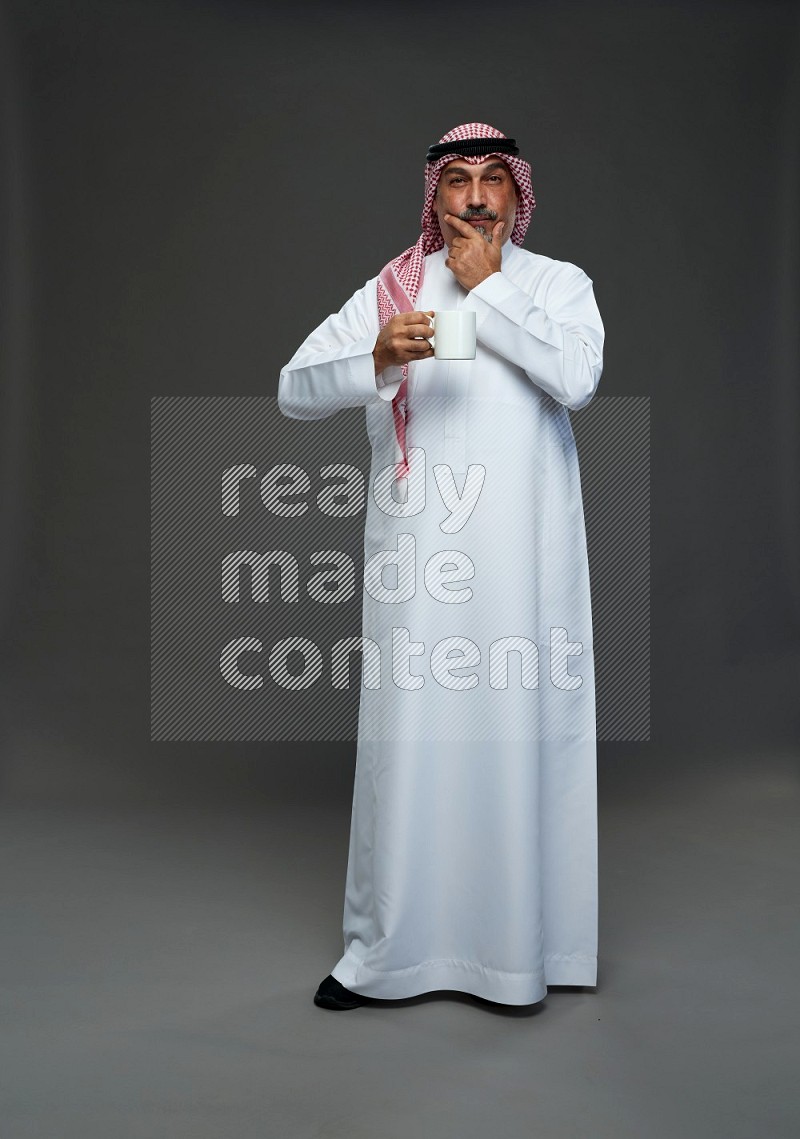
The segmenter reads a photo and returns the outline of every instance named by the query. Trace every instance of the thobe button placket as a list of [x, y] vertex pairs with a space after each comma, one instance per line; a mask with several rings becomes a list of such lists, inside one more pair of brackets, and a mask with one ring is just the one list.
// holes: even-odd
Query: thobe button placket
[[454, 474], [464, 474], [466, 469], [467, 391], [473, 361], [449, 361], [446, 382], [446, 395], [444, 425], [445, 462], [452, 470]]
[[[448, 362], [444, 424], [445, 463], [449, 465], [454, 474], [466, 474], [467, 394], [471, 371], [474, 361], [465, 360], [461, 361], [453, 360]], [[463, 309], [463, 299], [455, 307], [459, 309]]]

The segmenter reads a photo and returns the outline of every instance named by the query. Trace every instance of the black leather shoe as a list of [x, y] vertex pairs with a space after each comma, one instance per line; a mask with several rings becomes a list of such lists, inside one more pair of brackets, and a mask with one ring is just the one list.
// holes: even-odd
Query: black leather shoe
[[339, 1010], [353, 1009], [360, 1006], [364, 999], [361, 995], [346, 988], [330, 974], [321, 983], [314, 997], [314, 1004], [328, 1009]]

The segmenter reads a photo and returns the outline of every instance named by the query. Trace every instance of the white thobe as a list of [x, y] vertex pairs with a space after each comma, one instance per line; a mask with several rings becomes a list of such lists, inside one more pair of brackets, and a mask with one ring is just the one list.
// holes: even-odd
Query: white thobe
[[[597, 820], [594, 668], [588, 564], [577, 453], [568, 413], [589, 403], [601, 378], [604, 331], [589, 277], [575, 265], [524, 250], [506, 241], [500, 270], [467, 292], [445, 265], [446, 248], [427, 257], [416, 310], [474, 309], [478, 346], [474, 361], [423, 360], [410, 364], [408, 381], [410, 474], [387, 491], [397, 457], [391, 401], [401, 382], [399, 367], [375, 377], [372, 352], [379, 330], [375, 277], [309, 336], [280, 375], [278, 406], [291, 418], [316, 419], [363, 404], [373, 454], [365, 531], [364, 644], [377, 643], [380, 660], [365, 653], [344, 907], [344, 954], [330, 971], [344, 986], [363, 995], [394, 1000], [433, 990], [458, 990], [516, 1006], [542, 1000], [549, 985], [595, 985], [597, 970]], [[399, 568], [380, 570], [381, 551], [393, 551]]]

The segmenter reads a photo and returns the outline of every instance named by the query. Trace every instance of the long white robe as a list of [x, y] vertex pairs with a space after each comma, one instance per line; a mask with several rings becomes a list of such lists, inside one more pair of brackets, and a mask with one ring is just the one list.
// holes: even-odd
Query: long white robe
[[[312, 420], [363, 404], [372, 448], [371, 487], [366, 516], [363, 636], [380, 646], [380, 664], [365, 653], [343, 922], [344, 952], [331, 973], [349, 990], [390, 1000], [442, 989], [459, 990], [507, 1004], [530, 1004], [544, 998], [548, 986], [597, 984], [597, 823], [594, 673], [589, 578], [578, 460], [567, 408], [583, 408], [594, 395], [602, 370], [604, 331], [589, 277], [577, 266], [521, 249], [508, 242], [502, 246], [502, 270], [467, 293], [445, 265], [446, 248], [427, 257], [417, 310], [475, 309], [478, 345], [474, 362], [422, 360], [410, 365], [408, 438], [412, 473], [389, 490], [397, 454], [390, 400], [400, 385], [399, 367], [375, 378], [372, 352], [379, 329], [375, 277], [309, 336], [280, 375], [279, 407], [289, 417]], [[408, 551], [396, 571], [376, 569], [379, 551]], [[458, 513], [458, 494], [472, 507]]]

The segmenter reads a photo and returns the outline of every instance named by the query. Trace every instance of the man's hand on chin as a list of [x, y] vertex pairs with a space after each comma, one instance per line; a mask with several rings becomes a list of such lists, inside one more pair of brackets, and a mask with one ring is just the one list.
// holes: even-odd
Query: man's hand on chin
[[470, 224], [451, 214], [445, 214], [444, 219], [450, 226], [458, 231], [458, 236], [453, 238], [445, 264], [464, 288], [469, 291], [492, 274], [501, 271], [501, 240], [505, 223], [501, 221], [495, 224], [490, 236], [484, 237]]

